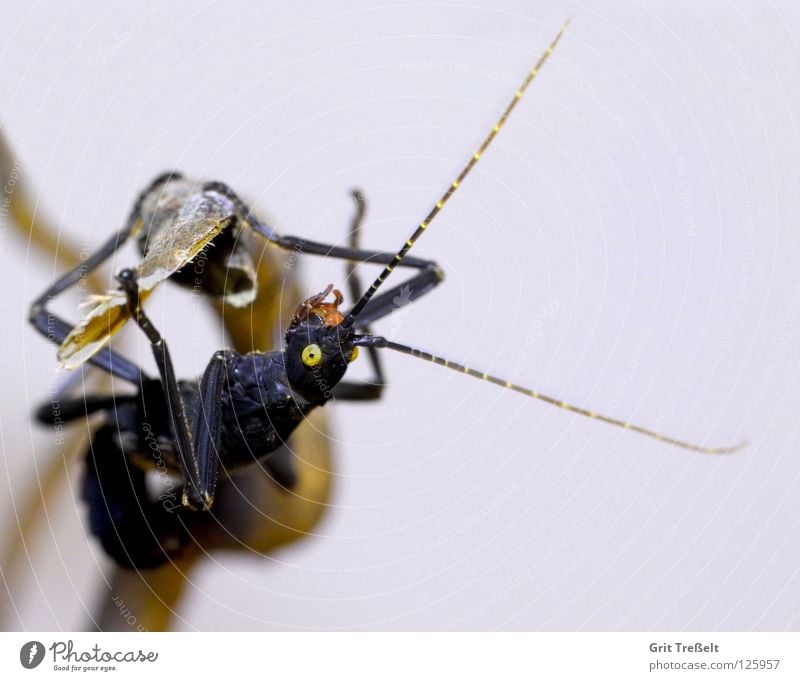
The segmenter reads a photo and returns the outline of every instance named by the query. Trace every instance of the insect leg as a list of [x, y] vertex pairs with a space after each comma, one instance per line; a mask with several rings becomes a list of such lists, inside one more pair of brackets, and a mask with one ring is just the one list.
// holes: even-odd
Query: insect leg
[[[366, 349], [374, 377], [370, 380], [361, 382], [341, 381], [334, 389], [334, 395], [337, 399], [350, 400], [375, 400], [381, 397], [385, 381], [381, 357], [376, 348], [368, 347]], [[366, 204], [362, 191], [354, 190], [351, 194], [356, 203], [356, 212], [353, 218], [349, 235], [349, 247], [358, 251], [360, 244], [360, 236], [366, 210]], [[346, 269], [349, 293], [353, 301], [358, 300], [363, 293], [362, 284], [354, 262], [347, 262]], [[365, 324], [362, 328], [364, 332], [371, 335], [371, 330]]]
[[427, 294], [443, 280], [443, 273], [434, 263], [434, 267], [428, 268], [406, 281], [372, 298], [359, 315], [356, 322], [356, 328], [362, 328], [368, 324], [384, 317]]
[[89, 525], [92, 533], [101, 543], [106, 553], [123, 567], [144, 569], [156, 567], [166, 562], [183, 547], [186, 539], [180, 516], [180, 503], [168, 497], [158, 500], [151, 500], [147, 489], [144, 471], [132, 465], [124, 449], [124, 438], [119, 437], [120, 424], [102, 426], [95, 435], [87, 453], [82, 495], [89, 508]]
[[[29, 311], [29, 321], [42, 335], [57, 344], [63, 342], [72, 330], [73, 326], [50, 311], [47, 306], [53, 298], [74, 285], [90, 272], [97, 268], [124, 244], [130, 236], [136, 218], [133, 213], [126, 227], [115, 234], [83, 263], [63, 275], [42, 293], [32, 304]], [[148, 379], [140, 368], [114, 350], [106, 347], [91, 358], [90, 362], [112, 375], [137, 385]]]
[[[357, 328], [362, 329], [369, 335], [371, 334], [368, 324], [387, 315], [416, 300], [430, 291], [442, 280], [442, 271], [434, 264], [431, 268], [425, 269], [407, 281], [379, 294], [369, 301], [359, 315], [357, 321]], [[373, 363], [377, 378], [371, 382], [359, 383], [352, 381], [339, 381], [333, 389], [334, 398], [340, 400], [361, 402], [380, 399], [385, 383], [381, 365]], [[366, 348], [371, 357], [378, 349], [367, 344]]]
[[[364, 213], [363, 197], [356, 192], [356, 198], [359, 204], [351, 231], [349, 245], [343, 247], [311, 241], [293, 236], [280, 235], [271, 228], [258, 220], [249, 208], [228, 185], [220, 182], [212, 182], [204, 185], [203, 190], [219, 192], [231, 200], [249, 225], [258, 233], [275, 245], [292, 252], [343, 259], [348, 261], [349, 287], [354, 300], [359, 300], [361, 293], [360, 281], [355, 272], [355, 263], [370, 263], [390, 265], [395, 261], [395, 253], [360, 249], [360, 231]], [[356, 327], [364, 330], [370, 322], [381, 318], [427, 293], [443, 280], [443, 273], [436, 262], [411, 256], [403, 259], [398, 266], [420, 270], [417, 275], [370, 300], [358, 317]], [[335, 398], [346, 400], [374, 400], [380, 397], [384, 383], [380, 359], [370, 359], [377, 378], [373, 382], [359, 383], [340, 381], [333, 391]], [[376, 348], [368, 348], [371, 357]]]
[[[404, 283], [396, 286], [374, 297], [361, 312], [358, 318], [358, 328], [363, 329], [370, 336], [369, 327], [361, 324], [367, 324], [383, 317], [412, 302], [431, 290], [442, 280], [441, 271], [436, 268], [424, 270]], [[378, 378], [373, 382], [359, 383], [342, 380], [333, 389], [333, 394], [336, 399], [348, 401], [364, 401], [380, 399], [385, 382], [382, 373], [378, 373]], [[372, 355], [378, 348], [367, 345], [366, 350]]]
[[297, 468], [295, 464], [295, 455], [290, 447], [283, 445], [257, 464], [270, 476], [270, 477], [276, 484], [288, 490], [292, 490], [298, 485], [299, 479]]
[[[208, 183], [203, 186], [204, 191], [215, 191], [221, 193], [232, 201], [245, 220], [253, 230], [274, 245], [286, 250], [300, 254], [306, 254], [347, 260], [355, 262], [366, 262], [383, 265], [388, 265], [393, 261], [395, 254], [383, 251], [367, 250], [345, 246], [339, 246], [317, 242], [295, 236], [281, 235], [257, 218], [248, 207], [228, 185], [217, 181]], [[421, 269], [435, 267], [435, 263], [429, 260], [408, 256], [399, 266]]]
[[49, 401], [41, 405], [34, 413], [36, 420], [44, 425], [54, 425], [58, 423], [65, 423], [88, 416], [99, 411], [113, 410], [126, 402], [131, 402], [138, 398], [134, 395], [82, 395], [61, 399], [57, 402]]
[[[373, 334], [368, 323], [384, 316], [417, 299], [432, 289], [443, 279], [442, 272], [434, 262], [430, 261], [428, 265], [418, 274], [407, 281], [375, 297], [364, 309], [356, 322], [357, 328], [369, 335]], [[368, 346], [366, 348], [375, 378], [364, 382], [340, 381], [333, 390], [334, 396], [338, 399], [350, 401], [367, 401], [380, 399], [386, 382], [380, 356], [376, 348]], [[359, 250], [360, 234], [366, 206], [362, 192], [355, 191], [351, 194], [357, 203], [357, 210], [351, 226], [349, 246], [355, 251]], [[346, 264], [350, 297], [355, 301], [359, 300], [364, 292], [355, 263], [351, 261]]]
[[[183, 504], [194, 509], [209, 508], [212, 502], [218, 467], [216, 452], [219, 436], [221, 420], [219, 410], [226, 354], [222, 352], [215, 354], [201, 381], [201, 395], [195, 418], [190, 422], [182, 394], [178, 385], [171, 356], [166, 342], [140, 306], [138, 285], [134, 271], [125, 268], [116, 276], [126, 294], [131, 316], [148, 338], [158, 368], [169, 417], [170, 425], [185, 481]], [[199, 438], [196, 442], [193, 436], [196, 432]]]
[[[170, 171], [158, 176], [138, 197], [124, 227], [108, 239], [102, 246], [79, 265], [65, 273], [41, 294], [31, 305], [29, 312], [29, 321], [42, 335], [57, 344], [61, 344], [73, 329], [74, 326], [50, 312], [47, 306], [52, 299], [81, 280], [100, 266], [123, 245], [127, 242], [141, 217], [141, 205], [147, 195], [169, 180], [182, 177], [178, 172]], [[102, 348], [89, 362], [114, 376], [140, 386], [148, 377], [132, 362], [110, 348]]]
[[[361, 249], [358, 243], [359, 229], [352, 229], [349, 245], [345, 247], [311, 241], [294, 236], [280, 235], [271, 228], [258, 220], [246, 205], [230, 187], [220, 182], [212, 182], [203, 186], [205, 190], [219, 191], [233, 201], [237, 208], [254, 230], [275, 245], [293, 252], [350, 260], [349, 273], [354, 263], [369, 263], [391, 265], [395, 258], [395, 253]], [[385, 316], [406, 303], [412, 302], [430, 291], [443, 280], [444, 274], [435, 261], [415, 257], [407, 255], [397, 266], [421, 270], [419, 274], [407, 281], [372, 299], [358, 317], [357, 324], [358, 328]], [[364, 215], [356, 214], [355, 221], [360, 221]], [[351, 285], [350, 292], [355, 291]]]
[[222, 401], [224, 384], [227, 379], [226, 369], [231, 352], [218, 351], [213, 356], [201, 379], [199, 397], [192, 429], [193, 454], [199, 475], [196, 489], [190, 490], [191, 504], [195, 506], [201, 504], [210, 509], [213, 502], [220, 466], [219, 451], [222, 426]]

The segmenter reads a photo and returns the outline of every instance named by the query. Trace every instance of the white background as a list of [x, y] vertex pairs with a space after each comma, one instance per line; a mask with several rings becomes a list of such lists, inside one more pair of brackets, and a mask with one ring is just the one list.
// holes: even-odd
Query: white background
[[[275, 1], [264, 3], [5, 3], [0, 81], [0, 119], [23, 164], [25, 180], [44, 211], [80, 244], [96, 245], [121, 224], [135, 194], [157, 173], [171, 168], [228, 182], [253, 201], [268, 221], [284, 232], [340, 243], [351, 215], [346, 192], [360, 185], [370, 201], [365, 241], [373, 247], [397, 248], [458, 171], [565, 18], [573, 17], [571, 28], [499, 139], [418, 245], [419, 254], [438, 259], [448, 278], [431, 296], [378, 325], [377, 331], [585, 406], [711, 446], [749, 440], [746, 451], [727, 457], [701, 456], [663, 445], [402, 356], [386, 356], [391, 386], [379, 406], [332, 406], [338, 477], [332, 507], [314, 537], [270, 557], [218, 556], [198, 570], [176, 626], [185, 629], [796, 629], [798, 625], [800, 513], [797, 367], [800, 359], [799, 141], [796, 123], [800, 14], [793, 3], [578, 2], [453, 4]], [[0, 249], [3, 378], [0, 418], [4, 462], [0, 517], [11, 528], [34, 463], [53, 457], [53, 435], [28, 423], [29, 411], [52, 387], [56, 353], [24, 323], [27, 304], [59, 272], [51, 257], [40, 256], [4, 227]], [[31, 577], [14, 595], [13, 628], [57, 630], [84, 627], [108, 563], [80, 527], [85, 513], [75, 488], [50, 517], [50, 529], [31, 557]], [[186, 294], [166, 286], [149, 307], [175, 348], [187, 343]], [[206, 335], [176, 359], [181, 375], [197, 375], [223, 339], [210, 317]], [[344, 279], [341, 265], [308, 258], [303, 266], [309, 292]], [[147, 347], [131, 345], [149, 367]]]

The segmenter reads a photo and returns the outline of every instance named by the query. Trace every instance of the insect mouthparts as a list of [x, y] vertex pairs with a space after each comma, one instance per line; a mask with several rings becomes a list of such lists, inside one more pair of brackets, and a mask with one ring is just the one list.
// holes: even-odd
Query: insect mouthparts
[[[334, 288], [334, 284], [328, 284], [324, 291], [308, 298], [298, 305], [294, 313], [290, 326], [294, 326], [307, 319], [310, 315], [315, 315], [322, 321], [323, 325], [330, 327], [337, 326], [343, 322], [345, 318], [338, 308], [344, 302], [344, 297], [339, 289]], [[332, 302], [325, 302], [325, 300], [330, 293], [333, 293], [334, 298]]]

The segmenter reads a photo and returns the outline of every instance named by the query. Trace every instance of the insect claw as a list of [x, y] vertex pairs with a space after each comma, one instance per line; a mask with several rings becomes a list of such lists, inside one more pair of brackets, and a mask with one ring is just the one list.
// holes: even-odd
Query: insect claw
[[193, 511], [197, 511], [202, 510], [202, 505], [197, 503], [191, 496], [186, 488], [184, 488], [182, 496], [182, 505], [183, 507]]
[[115, 278], [119, 281], [121, 285], [125, 286], [129, 286], [131, 282], [135, 282], [135, 274], [131, 268], [124, 268], [118, 272]]
[[190, 494], [188, 485], [184, 487], [182, 498], [182, 506], [193, 511], [209, 511], [213, 505], [214, 501], [214, 497], [210, 493], [206, 492], [201, 494], [197, 493]]

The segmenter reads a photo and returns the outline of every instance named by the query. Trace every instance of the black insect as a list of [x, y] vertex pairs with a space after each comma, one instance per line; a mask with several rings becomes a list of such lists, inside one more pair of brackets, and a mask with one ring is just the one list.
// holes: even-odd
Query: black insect
[[[395, 310], [398, 295], [411, 302], [433, 289], [443, 278], [435, 262], [406, 256], [486, 150], [562, 36], [565, 26], [545, 51], [481, 146], [397, 253], [360, 250], [358, 246], [359, 228], [354, 228], [349, 246], [336, 246], [280, 235], [259, 220], [230, 188], [218, 182], [195, 186], [174, 173], [159, 178], [139, 199], [125, 228], [79, 268], [63, 276], [32, 305], [31, 320], [38, 330], [62, 343], [73, 335], [77, 362], [88, 361], [139, 388], [130, 396], [85, 396], [60, 403], [62, 421], [104, 411], [107, 420], [96, 433], [87, 460], [84, 494], [90, 508], [91, 529], [118, 564], [140, 568], [156, 566], [180, 551], [187, 541], [193, 517], [211, 508], [218, 480], [227, 471], [261, 460], [286, 487], [292, 484], [291, 466], [271, 456], [312, 410], [333, 399], [370, 401], [380, 398], [385, 382], [377, 350], [389, 349], [435, 363], [568, 410], [697, 452], [722, 453], [735, 448], [712, 449], [694, 445], [560, 401], [529, 389], [372, 334], [370, 325]], [[243, 355], [230, 350], [216, 351], [200, 380], [178, 381], [166, 342], [145, 313], [141, 303], [154, 284], [141, 281], [153, 268], [125, 269], [118, 274], [119, 289], [101, 302], [101, 309], [77, 330], [48, 311], [46, 303], [105, 260], [133, 233], [178, 235], [183, 249], [164, 266], [164, 242], [154, 250], [159, 263], [155, 278], [190, 282], [186, 268], [211, 243], [221, 255], [203, 288], [209, 295], [246, 295], [251, 283], [248, 263], [234, 256], [236, 236], [246, 226], [279, 248], [348, 260], [349, 293], [356, 302], [348, 312], [340, 311], [344, 296], [331, 286], [300, 304], [286, 331], [284, 349]], [[133, 319], [149, 339], [160, 375], [156, 380], [103, 343], [128, 317]], [[153, 443], [168, 469], [183, 476], [182, 500], [171, 506], [153, 497], [145, 483], [145, 467], [153, 462]], [[362, 347], [367, 350], [374, 376], [369, 382], [346, 381], [346, 371]], [[383, 271], [363, 293], [353, 264], [367, 262], [385, 265]], [[379, 292], [385, 281], [397, 267], [411, 268], [417, 272], [401, 285]], [[41, 420], [53, 420], [46, 407], [38, 412]], [[226, 279], [225, 272], [233, 264], [238, 274]], [[148, 259], [148, 243], [144, 238], [144, 262]]]

